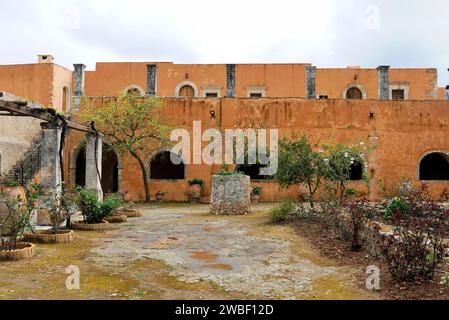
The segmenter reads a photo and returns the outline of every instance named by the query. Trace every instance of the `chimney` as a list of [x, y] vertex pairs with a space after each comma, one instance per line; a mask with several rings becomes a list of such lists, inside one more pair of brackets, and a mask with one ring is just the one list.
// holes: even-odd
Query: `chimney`
[[307, 66], [306, 69], [306, 85], [307, 95], [307, 99], [316, 99], [316, 67], [314, 66]]
[[84, 96], [85, 88], [85, 70], [86, 66], [83, 64], [74, 64], [74, 87], [73, 96]]
[[157, 92], [157, 65], [155, 64], [148, 64], [147, 67], [147, 90], [146, 95], [149, 96], [156, 96]]
[[380, 66], [377, 68], [378, 78], [378, 91], [379, 99], [382, 100], [389, 100], [390, 93], [389, 90], [389, 72], [390, 66]]
[[226, 97], [230, 98], [234, 98], [235, 96], [235, 73], [236, 65], [234, 64], [228, 64], [226, 65], [227, 77], [227, 84]]
[[85, 70], [86, 66], [83, 64], [74, 64], [74, 76], [72, 103], [72, 107], [73, 111], [77, 111], [79, 108], [81, 101], [81, 96], [82, 98], [85, 94]]
[[51, 55], [42, 55], [42, 54], [37, 56], [38, 58], [38, 63], [41, 64], [46, 63], [50, 63], [48, 64], [54, 63], [54, 57]]

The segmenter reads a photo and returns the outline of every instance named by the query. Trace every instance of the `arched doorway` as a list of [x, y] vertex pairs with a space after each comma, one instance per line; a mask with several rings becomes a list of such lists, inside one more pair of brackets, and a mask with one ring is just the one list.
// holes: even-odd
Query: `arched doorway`
[[195, 91], [193, 87], [189, 85], [185, 85], [181, 87], [179, 91], [179, 96], [182, 97], [195, 97]]
[[[180, 157], [176, 155], [169, 151], [164, 151], [156, 154], [153, 158], [150, 163], [150, 179], [157, 180], [185, 180], [185, 166]], [[174, 164], [171, 160], [171, 154], [179, 160], [180, 164]]]
[[426, 155], [420, 162], [419, 172], [419, 176], [420, 180], [430, 181], [435, 180], [433, 181], [444, 180], [449, 180], [449, 155], [445, 154], [441, 152], [435, 152]]
[[350, 87], [346, 92], [346, 99], [363, 99], [363, 95], [361, 90], [359, 88], [355, 87]]
[[119, 175], [118, 177], [119, 171], [119, 163], [117, 155], [115, 151], [107, 144], [103, 144], [102, 159], [102, 179], [101, 181], [102, 189], [105, 194], [110, 193], [114, 193], [119, 191]]
[[357, 181], [362, 180], [363, 176], [363, 164], [360, 162], [356, 161], [351, 165], [349, 175], [349, 180], [353, 181]]
[[[102, 189], [104, 193], [114, 193], [120, 191], [120, 172], [121, 168], [120, 164], [119, 159], [115, 151], [107, 144], [103, 143], [102, 154], [102, 164], [101, 181]], [[74, 180], [76, 185], [81, 186], [86, 186], [86, 152], [85, 145], [82, 145], [79, 149], [76, 155], [75, 179]]]

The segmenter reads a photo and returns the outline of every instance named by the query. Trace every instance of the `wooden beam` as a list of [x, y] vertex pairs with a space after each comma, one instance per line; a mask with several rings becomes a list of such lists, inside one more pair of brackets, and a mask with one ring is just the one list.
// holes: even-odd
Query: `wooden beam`
[[[58, 118], [43, 108], [31, 108], [26, 106], [22, 106], [14, 102], [0, 100], [0, 110], [6, 111], [10, 113], [9, 115], [4, 114], [0, 114], [2, 116], [26, 116], [36, 118], [48, 122], [55, 122]], [[72, 129], [79, 131], [90, 133], [94, 133], [92, 129], [88, 126], [87, 126], [70, 121], [67, 121], [67, 126]]]

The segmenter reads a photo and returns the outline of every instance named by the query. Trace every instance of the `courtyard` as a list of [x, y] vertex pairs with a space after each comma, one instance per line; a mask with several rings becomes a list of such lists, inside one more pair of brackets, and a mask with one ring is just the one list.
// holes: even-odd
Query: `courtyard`
[[[287, 224], [269, 224], [269, 211], [276, 205], [268, 203], [253, 205], [252, 214], [241, 216], [213, 216], [208, 213], [209, 206], [198, 204], [166, 204], [138, 205], [144, 216], [130, 219], [126, 223], [115, 225], [108, 231], [77, 231], [75, 241], [67, 244], [38, 244], [36, 256], [31, 259], [0, 264], [0, 299], [312, 299], [378, 299], [382, 296], [364, 290], [355, 274], [360, 271], [336, 262], [319, 254], [313, 244]], [[80, 290], [70, 290], [66, 288], [67, 266], [78, 266], [80, 271]]]

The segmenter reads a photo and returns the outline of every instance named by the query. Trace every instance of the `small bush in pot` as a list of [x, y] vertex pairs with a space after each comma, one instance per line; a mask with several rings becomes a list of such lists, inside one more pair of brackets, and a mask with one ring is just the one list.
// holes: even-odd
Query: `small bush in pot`
[[84, 223], [89, 224], [96, 224], [103, 223], [105, 217], [112, 214], [114, 210], [120, 206], [120, 201], [118, 197], [114, 196], [109, 197], [102, 202], [98, 200], [98, 198], [95, 193], [80, 187], [78, 190], [77, 204], [80, 211], [83, 217]]
[[26, 189], [26, 199], [22, 199], [21, 197], [14, 198], [2, 191], [0, 191], [0, 202], [5, 204], [8, 210], [8, 215], [4, 218], [0, 220], [0, 236], [1, 240], [0, 247], [0, 260], [16, 260], [24, 258], [29, 258], [35, 254], [35, 247], [31, 244], [19, 242], [25, 231], [31, 229], [31, 224], [30, 222], [35, 210], [36, 198], [35, 190], [31, 187]]
[[255, 186], [257, 187], [253, 187], [251, 193], [251, 201], [254, 203], [258, 203], [260, 196], [262, 192], [262, 187], [261, 187]]
[[188, 180], [189, 188], [187, 194], [188, 197], [191, 202], [198, 202], [201, 196], [201, 193], [204, 182], [202, 179], [194, 178], [195, 179]]

